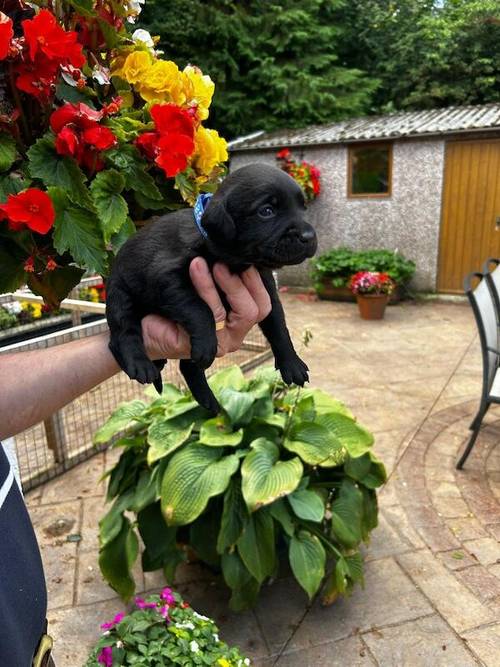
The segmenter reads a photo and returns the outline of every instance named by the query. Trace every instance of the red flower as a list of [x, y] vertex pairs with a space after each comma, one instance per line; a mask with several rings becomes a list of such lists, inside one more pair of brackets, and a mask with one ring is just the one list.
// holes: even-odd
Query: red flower
[[21, 90], [40, 99], [46, 99], [52, 94], [54, 85], [56, 80], [58, 65], [41, 56], [36, 63], [22, 63], [16, 66], [15, 70], [17, 74], [16, 87]]
[[185, 110], [174, 104], [157, 104], [152, 107], [150, 112], [154, 122], [156, 130], [161, 134], [169, 133], [186, 135], [192, 138], [194, 135], [193, 117]]
[[35, 272], [34, 259], [31, 255], [25, 262], [23, 266], [24, 271], [29, 273], [33, 273]]
[[284, 148], [277, 153], [276, 156], [277, 159], [283, 159], [285, 160], [290, 157], [291, 154], [289, 149], [288, 148]]
[[48, 271], [52, 271], [56, 269], [58, 265], [52, 257], [49, 257], [49, 258], [46, 264], [46, 268]]
[[13, 37], [13, 22], [7, 15], [0, 11], [0, 60], [4, 59], [8, 56], [10, 48], [10, 44]]
[[194, 152], [194, 142], [192, 138], [186, 135], [169, 133], [161, 136], [158, 142], [158, 154], [154, 162], [162, 168], [167, 177], [174, 177], [186, 168], [189, 156]]
[[55, 143], [55, 147], [58, 154], [63, 155], [68, 155], [74, 157], [77, 155], [80, 144], [79, 138], [75, 131], [70, 126], [64, 126], [57, 136]]
[[16, 195], [9, 195], [6, 204], [0, 205], [0, 209], [8, 219], [9, 227], [15, 231], [19, 231], [24, 225], [30, 229], [41, 234], [45, 234], [50, 230], [54, 223], [55, 219], [55, 212], [53, 204], [49, 196], [44, 192], [36, 188], [30, 188]]
[[99, 150], [106, 150], [116, 145], [117, 141], [115, 136], [109, 128], [96, 124], [94, 127], [88, 128], [84, 131], [82, 136], [85, 143], [94, 147]]
[[77, 33], [73, 31], [66, 31], [58, 24], [55, 16], [48, 9], [42, 9], [33, 19], [22, 21], [25, 38], [29, 48], [30, 57], [33, 62], [38, 54], [42, 53], [50, 60], [54, 60], [60, 63], [64, 61], [78, 68], [83, 67], [85, 60], [81, 45], [77, 43]]
[[95, 110], [83, 103], [73, 104], [68, 102], [51, 114], [50, 121], [51, 129], [56, 133], [60, 132], [65, 125], [72, 124], [80, 129], [85, 129], [93, 127], [102, 119], [102, 112]]
[[118, 113], [123, 103], [123, 98], [120, 96], [118, 96], [113, 98], [109, 104], [105, 104], [102, 108], [102, 112], [103, 116], [107, 116], [112, 115]]
[[154, 160], [158, 152], [158, 142], [161, 136], [156, 132], [145, 132], [136, 139], [135, 143], [143, 153], [149, 160]]

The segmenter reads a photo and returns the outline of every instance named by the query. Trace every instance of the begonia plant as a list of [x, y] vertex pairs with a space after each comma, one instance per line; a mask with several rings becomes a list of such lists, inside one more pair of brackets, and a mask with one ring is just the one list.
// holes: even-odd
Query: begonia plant
[[151, 215], [164, 213], [185, 203], [192, 204], [199, 191], [213, 191], [219, 183], [227, 156], [226, 143], [215, 130], [205, 128], [215, 84], [193, 64], [181, 69], [155, 48], [155, 40], [145, 31], [133, 27], [144, 0], [5, 0], [0, 6], [0, 267], [0, 293], [14, 290], [26, 283], [50, 305], [57, 306], [86, 271], [105, 276], [120, 245]]
[[318, 167], [304, 160], [299, 161], [295, 159], [288, 148], [284, 148], [276, 153], [276, 159], [279, 167], [291, 176], [301, 187], [304, 193], [305, 199], [309, 202], [315, 199], [321, 193], [320, 171]]

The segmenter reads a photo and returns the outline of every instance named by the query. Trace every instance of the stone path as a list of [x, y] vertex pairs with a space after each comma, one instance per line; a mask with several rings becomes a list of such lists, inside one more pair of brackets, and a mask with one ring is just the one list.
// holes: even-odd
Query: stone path
[[[219, 582], [194, 564], [179, 570], [177, 586], [198, 611], [214, 616], [227, 642], [238, 644], [261, 667], [328, 666], [361, 667], [500, 666], [500, 409], [492, 409], [464, 471], [457, 472], [453, 465], [468, 436], [468, 426], [474, 414], [481, 383], [481, 358], [472, 316], [468, 305], [432, 302], [389, 307], [383, 322], [360, 321], [354, 304], [318, 302], [287, 294], [283, 299], [296, 342], [306, 326], [315, 335], [304, 355], [311, 369], [311, 382], [341, 399], [376, 436], [375, 450], [386, 463], [391, 478], [380, 494], [380, 524], [366, 553], [366, 587], [329, 608], [322, 608], [317, 600], [310, 606], [301, 590], [286, 576], [265, 589], [255, 610], [241, 614], [229, 614], [226, 604], [227, 597]], [[56, 656], [58, 667], [74, 667], [84, 662], [88, 648], [97, 636], [99, 624], [123, 608], [121, 602], [101, 580], [97, 563], [97, 523], [104, 510], [104, 487], [98, 478], [115, 457], [108, 451], [29, 494], [28, 501], [41, 546], [48, 581], [50, 630], [57, 640]], [[148, 591], [162, 585], [156, 575], [137, 572], [138, 588]], [[66, 540], [71, 533], [83, 536], [79, 543]]]

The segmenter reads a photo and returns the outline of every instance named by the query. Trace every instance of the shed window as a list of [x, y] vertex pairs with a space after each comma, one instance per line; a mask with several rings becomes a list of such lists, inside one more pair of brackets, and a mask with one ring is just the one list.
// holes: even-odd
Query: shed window
[[391, 193], [392, 145], [371, 144], [362, 146], [354, 146], [349, 148], [348, 183], [348, 197], [388, 197]]

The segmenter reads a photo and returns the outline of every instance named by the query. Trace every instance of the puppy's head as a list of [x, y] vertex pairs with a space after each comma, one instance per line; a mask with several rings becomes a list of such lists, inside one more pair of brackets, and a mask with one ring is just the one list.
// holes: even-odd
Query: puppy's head
[[203, 215], [202, 222], [210, 240], [239, 262], [247, 262], [261, 267], [276, 268], [286, 265], [297, 264], [314, 255], [317, 247], [317, 239], [314, 229], [305, 219], [305, 206], [303, 193], [297, 182], [281, 169], [264, 164], [252, 164], [230, 173], [209, 203]]

